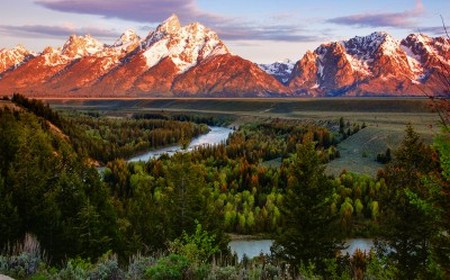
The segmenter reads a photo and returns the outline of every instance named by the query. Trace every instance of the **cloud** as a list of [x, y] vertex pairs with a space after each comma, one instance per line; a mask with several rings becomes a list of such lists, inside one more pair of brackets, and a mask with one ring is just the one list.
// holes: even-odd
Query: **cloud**
[[414, 30], [412, 30], [412, 32], [430, 34], [434, 36], [446, 36], [445, 30], [444, 30], [443, 26], [437, 26], [433, 27], [426, 27], [418, 28]]
[[45, 37], [54, 38], [59, 38], [63, 36], [68, 36], [73, 34], [80, 35], [84, 35], [89, 34], [94, 37], [105, 38], [117, 38], [121, 34], [113, 30], [103, 29], [92, 27], [88, 27], [76, 28], [68, 25], [64, 26], [57, 26], [35, 25], [26, 25], [20, 26], [4, 25], [0, 25], [0, 33], [6, 35], [17, 37], [21, 36], [34, 38], [38, 35]]
[[318, 41], [321, 39], [319, 36], [309, 35], [307, 31], [302, 28], [295, 25], [253, 25], [255, 24], [240, 22], [242, 23], [235, 23], [224, 26], [217, 26], [214, 30], [219, 34], [222, 39], [231, 41], [238, 40], [275, 41], [298, 42], [307, 42]]
[[423, 14], [424, 8], [422, 0], [416, 0], [416, 4], [414, 8], [403, 12], [393, 13], [370, 13], [358, 14], [341, 17], [333, 18], [326, 21], [332, 23], [343, 25], [349, 25], [361, 27], [376, 27], [374, 28], [384, 27], [410, 28], [416, 24], [416, 18]]
[[[296, 25], [263, 25], [246, 21], [238, 18], [225, 17], [217, 14], [205, 12], [198, 8], [195, 0], [130, 0], [126, 1], [118, 0], [35, 0], [35, 3], [48, 9], [62, 12], [98, 15], [108, 18], [115, 18], [143, 23], [146, 26], [152, 23], [158, 23], [163, 21], [174, 13], [183, 21], [188, 22], [199, 22], [210, 28], [219, 34], [220, 38], [226, 40], [274, 40], [298, 42], [308, 42], [320, 39], [318, 37], [305, 34], [307, 32]], [[274, 20], [279, 19], [287, 15], [276, 14], [271, 18]]]
[[36, 0], [35, 3], [49, 9], [62, 12], [83, 14], [100, 15], [109, 18], [116, 18], [130, 21], [151, 23], [160, 22], [168, 18], [171, 14], [175, 13], [184, 19], [191, 21], [200, 20], [208, 22], [220, 21], [222, 17], [210, 13], [206, 13], [197, 8], [195, 0], [130, 0], [126, 1], [120, 0], [92, 0], [88, 1], [84, 0]]

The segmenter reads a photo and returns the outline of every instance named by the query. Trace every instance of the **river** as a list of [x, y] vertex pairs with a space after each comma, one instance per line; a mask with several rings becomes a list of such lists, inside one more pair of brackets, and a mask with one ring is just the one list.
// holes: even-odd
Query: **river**
[[[232, 252], [235, 252], [237, 255], [239, 260], [242, 260], [243, 256], [245, 255], [250, 258], [258, 256], [262, 253], [263, 254], [270, 254], [270, 248], [273, 244], [273, 240], [267, 239], [262, 240], [234, 240], [229, 243], [229, 246]], [[352, 255], [358, 248], [362, 251], [369, 252], [374, 246], [372, 239], [357, 238], [346, 240], [345, 246], [349, 246], [347, 248], [342, 250], [341, 253], [345, 255], [346, 254]]]
[[[219, 144], [227, 140], [229, 134], [233, 132], [233, 130], [229, 128], [224, 127], [210, 126], [210, 131], [203, 135], [198, 136], [191, 141], [186, 151], [191, 151], [196, 148], [200, 146], [211, 145]], [[178, 145], [152, 150], [143, 154], [130, 158], [127, 162], [132, 162], [147, 161], [151, 159], [160, 157], [163, 154], [167, 154], [170, 156], [182, 150], [182, 146]]]

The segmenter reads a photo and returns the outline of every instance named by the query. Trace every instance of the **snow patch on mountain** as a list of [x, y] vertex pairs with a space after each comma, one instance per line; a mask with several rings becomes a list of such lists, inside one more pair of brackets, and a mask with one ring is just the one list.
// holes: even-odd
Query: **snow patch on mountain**
[[19, 45], [12, 49], [1, 49], [0, 52], [0, 73], [12, 68], [16, 68], [26, 61], [28, 59], [35, 56], [36, 54], [26, 49], [21, 45]]
[[141, 39], [133, 29], [127, 29], [111, 47], [111, 48], [118, 49], [122, 51], [130, 51], [139, 46]]
[[162, 59], [163, 58], [169, 55], [169, 50], [167, 47], [168, 40], [166, 39], [167, 40], [162, 40], [158, 41], [151, 46], [152, 47], [143, 53], [145, 54], [143, 54], [147, 60], [147, 65], [149, 69], [159, 63]]
[[324, 58], [327, 51], [327, 49], [325, 48], [319, 48], [316, 53], [318, 54], [316, 58], [317, 72], [317, 74], [319, 78], [323, 78], [324, 74]]
[[72, 35], [64, 45], [60, 54], [63, 55], [70, 59], [77, 59], [83, 57], [93, 55], [102, 52], [104, 49], [104, 45], [89, 35], [83, 36]]
[[166, 57], [170, 57], [181, 73], [185, 72], [194, 66], [200, 61], [208, 57], [230, 53], [226, 47], [218, 37], [216, 33], [198, 23], [194, 23], [181, 27], [177, 17], [173, 15], [159, 26], [154, 32], [150, 33], [143, 44], [146, 49], [143, 54], [146, 59], [147, 67], [150, 68], [156, 65]]
[[343, 41], [340, 43], [344, 46], [347, 58], [351, 65], [353, 71], [357, 72], [363, 75], [371, 75], [371, 65], [380, 53], [380, 51], [383, 55], [394, 56], [398, 54], [399, 46], [399, 42], [397, 41], [391, 36], [385, 32], [375, 32], [371, 34], [363, 37], [357, 36], [347, 41]]
[[55, 49], [51, 47], [47, 47], [42, 53], [41, 55], [44, 59], [44, 65], [51, 67], [57, 66], [59, 65], [66, 64], [67, 62], [67, 58], [63, 57], [60, 50]]
[[283, 83], [286, 83], [289, 79], [294, 68], [295, 64], [295, 62], [294, 62], [289, 59], [285, 59], [285, 60], [274, 62], [276, 63], [266, 64], [257, 64], [260, 69], [264, 71], [268, 74], [273, 76]]
[[404, 52], [406, 53], [407, 57], [407, 61], [410, 68], [414, 74], [415, 76], [415, 81], [418, 81], [424, 78], [425, 74], [424, 76], [425, 71], [420, 61], [421, 59], [420, 55], [414, 54], [412, 50], [406, 46], [402, 45], [401, 47]]

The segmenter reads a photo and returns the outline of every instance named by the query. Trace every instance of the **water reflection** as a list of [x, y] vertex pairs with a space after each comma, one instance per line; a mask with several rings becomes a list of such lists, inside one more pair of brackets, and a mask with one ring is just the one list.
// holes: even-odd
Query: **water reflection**
[[[258, 256], [262, 253], [263, 254], [270, 254], [270, 248], [273, 244], [273, 240], [266, 239], [264, 240], [234, 240], [229, 243], [229, 246], [232, 252], [235, 252], [237, 255], [239, 260], [242, 260], [243, 256], [245, 255], [250, 258]], [[346, 246], [349, 246], [341, 252], [343, 255], [347, 254], [352, 255], [358, 249], [364, 252], [369, 252], [371, 248], [374, 248], [374, 244], [372, 239], [360, 238], [346, 240]]]
[[[199, 146], [219, 144], [227, 140], [228, 136], [233, 130], [225, 127], [218, 127], [212, 126], [207, 134], [201, 135], [193, 139], [186, 150], [191, 151]], [[180, 145], [174, 145], [174, 146], [153, 150], [141, 155], [133, 157], [128, 160], [129, 162], [148, 161], [149, 159], [158, 158], [163, 154], [167, 154], [171, 156], [182, 149]]]

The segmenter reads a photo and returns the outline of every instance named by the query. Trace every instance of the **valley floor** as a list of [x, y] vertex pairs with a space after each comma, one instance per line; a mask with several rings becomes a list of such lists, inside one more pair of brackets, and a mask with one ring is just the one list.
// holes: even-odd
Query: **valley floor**
[[45, 99], [54, 108], [60, 110], [73, 110], [103, 112], [109, 115], [128, 116], [137, 113], [194, 113], [212, 115], [221, 115], [233, 118], [232, 126], [236, 127], [242, 124], [257, 121], [268, 121], [275, 118], [286, 119], [296, 119], [305, 122], [318, 123], [336, 130], [340, 117], [344, 118], [345, 122], [365, 124], [366, 128], [341, 142], [338, 147], [341, 157], [331, 162], [327, 168], [327, 173], [337, 175], [343, 170], [374, 175], [382, 165], [375, 161], [377, 154], [385, 152], [387, 148], [395, 149], [402, 139], [406, 125], [410, 123], [426, 142], [431, 142], [432, 137], [440, 131], [436, 125], [439, 119], [438, 115], [430, 109], [430, 100], [423, 98], [287, 98], [282, 99], [268, 98], [243, 98], [229, 99], [219, 98], [209, 99], [205, 98], [183, 99], [133, 99], [121, 98], [119, 99]]

